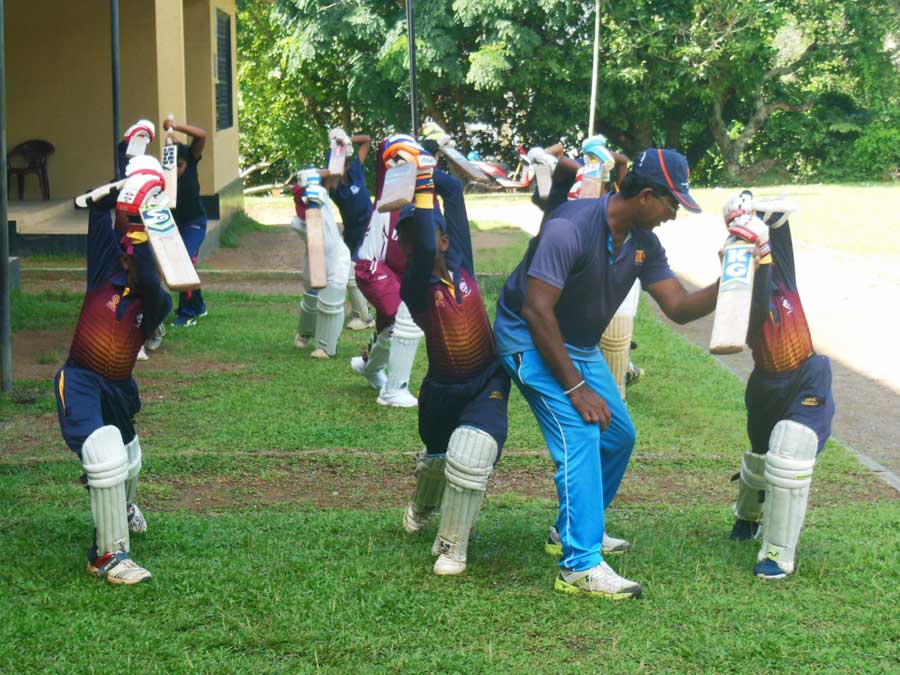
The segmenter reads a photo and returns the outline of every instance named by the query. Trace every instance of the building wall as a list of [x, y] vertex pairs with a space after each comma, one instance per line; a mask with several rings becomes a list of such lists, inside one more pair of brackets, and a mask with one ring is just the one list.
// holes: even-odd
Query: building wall
[[[69, 198], [114, 176], [109, 0], [18, 0], [5, 2], [7, 101], [7, 138], [9, 149], [29, 138], [44, 138], [57, 148], [49, 163], [51, 199]], [[152, 119], [161, 133], [162, 120], [173, 113], [178, 121], [194, 123], [208, 130], [211, 137], [200, 169], [202, 194], [213, 194], [234, 182], [239, 176], [237, 114], [234, 127], [218, 133], [215, 128], [215, 11], [217, 7], [235, 17], [235, 0], [120, 0], [120, 103], [122, 132], [138, 118]], [[39, 199], [36, 177], [26, 178], [26, 199]], [[232, 67], [236, 63], [235, 26], [232, 17]], [[164, 136], [159, 133], [151, 152], [158, 155]], [[233, 71], [233, 98], [236, 106], [236, 75]]]

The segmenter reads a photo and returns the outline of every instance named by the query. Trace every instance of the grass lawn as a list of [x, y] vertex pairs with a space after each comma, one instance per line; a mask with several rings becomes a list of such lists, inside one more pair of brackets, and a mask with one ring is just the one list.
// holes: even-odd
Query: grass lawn
[[[642, 600], [617, 603], [564, 596], [552, 590], [556, 562], [543, 553], [543, 540], [555, 514], [553, 468], [532, 415], [516, 391], [510, 402], [510, 435], [470, 547], [470, 566], [464, 578], [434, 578], [430, 546], [437, 523], [419, 537], [406, 537], [400, 527], [401, 510], [413, 485], [412, 458], [419, 446], [415, 410], [384, 409], [347, 365], [369, 336], [344, 332], [334, 361], [314, 362], [292, 348], [298, 297], [223, 291], [206, 295], [211, 314], [192, 330], [171, 331], [161, 350], [136, 368], [144, 405], [137, 422], [145, 454], [138, 499], [148, 517], [149, 533], [132, 541], [133, 556], [155, 574], [151, 585], [115, 589], [82, 571], [91, 524], [87, 496], [77, 481], [81, 468], [60, 438], [50, 382], [19, 381], [15, 396], [0, 398], [0, 672], [84, 672], [114, 668], [137, 672], [707, 672], [888, 672], [899, 667], [900, 500], [838, 444], [830, 442], [817, 467], [796, 577], [779, 583], [763, 583], [750, 575], [757, 545], [728, 541], [734, 473], [745, 445], [742, 386], [708, 356], [662, 326], [643, 307], [638, 319], [636, 360], [650, 375], [628, 393], [639, 441], [621, 490], [608, 515], [610, 533], [632, 540], [633, 553], [610, 561], [619, 572], [645, 585]], [[519, 233], [493, 230], [475, 235], [482, 288], [491, 312], [505, 272], [516, 264], [527, 239]], [[79, 294], [14, 296], [14, 329], [70, 332], [79, 311]], [[425, 353], [420, 349], [413, 382], [424, 375]]]

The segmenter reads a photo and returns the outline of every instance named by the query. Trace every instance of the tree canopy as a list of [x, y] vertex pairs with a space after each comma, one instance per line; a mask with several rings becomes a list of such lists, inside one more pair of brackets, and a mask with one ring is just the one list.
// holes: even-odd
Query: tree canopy
[[[686, 153], [700, 180], [717, 181], [745, 177], [782, 179], [875, 179], [896, 176], [900, 162], [900, 8], [880, 0], [839, 3], [822, 0], [767, 0], [753, 3], [716, 0], [602, 0], [596, 128], [629, 155], [651, 145], [668, 145]], [[237, 6], [242, 160], [247, 165], [269, 159], [276, 173], [321, 157], [330, 126], [378, 136], [396, 131], [410, 131], [406, 16], [404, 0], [241, 0]], [[420, 0], [416, 7], [416, 41], [420, 115], [432, 117], [449, 131], [461, 147], [509, 157], [517, 145], [577, 144], [587, 134], [594, 21], [594, 0]]]

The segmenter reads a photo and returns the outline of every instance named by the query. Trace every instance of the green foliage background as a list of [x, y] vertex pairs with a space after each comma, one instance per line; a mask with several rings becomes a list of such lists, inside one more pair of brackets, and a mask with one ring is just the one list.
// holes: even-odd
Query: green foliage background
[[[837, 3], [824, 0], [766, 0], [760, 3], [719, 0], [602, 0], [597, 128], [614, 146], [632, 154], [651, 144], [677, 147], [689, 157], [696, 181], [709, 183], [736, 180], [882, 180], [900, 174], [900, 10], [896, 3], [872, 0]], [[409, 131], [407, 35], [404, 0], [274, 0], [270, 2], [239, 0], [238, 33], [242, 159], [245, 166], [268, 159], [274, 167], [251, 180], [283, 179], [298, 164], [318, 161], [325, 148], [327, 129], [336, 125], [377, 138], [394, 131]], [[594, 0], [420, 0], [416, 5], [416, 46], [421, 115], [440, 122], [463, 148], [512, 159], [516, 145], [548, 145], [560, 139], [573, 148], [587, 133], [594, 19]]]

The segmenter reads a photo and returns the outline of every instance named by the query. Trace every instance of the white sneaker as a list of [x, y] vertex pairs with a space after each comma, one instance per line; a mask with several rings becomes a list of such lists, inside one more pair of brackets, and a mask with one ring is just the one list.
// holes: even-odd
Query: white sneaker
[[298, 332], [294, 338], [294, 347], [299, 350], [305, 349], [309, 342], [310, 338], [307, 336], [301, 336]]
[[132, 585], [150, 580], [152, 576], [149, 571], [141, 567], [129, 558], [127, 552], [121, 551], [114, 554], [110, 553], [102, 555], [94, 561], [87, 564], [87, 570], [89, 574], [100, 577], [105, 577], [108, 582], [112, 584]]
[[616, 600], [640, 597], [642, 589], [640, 585], [618, 575], [605, 561], [590, 569], [581, 571], [561, 570], [554, 584], [555, 590], [571, 594], [584, 594], [590, 596]]
[[132, 534], [144, 534], [148, 529], [146, 520], [137, 504], [132, 503], [127, 510], [127, 518], [129, 530]]
[[403, 529], [409, 534], [415, 534], [427, 525], [431, 517], [431, 513], [420, 514], [415, 511], [411, 502], [405, 510], [403, 518]]
[[[609, 536], [604, 532], [601, 548], [601, 553], [604, 555], [625, 553], [630, 550], [630, 543], [623, 539], [614, 538]], [[546, 553], [553, 556], [560, 557], [562, 554], [562, 546], [560, 536], [555, 526], [551, 526], [548, 535], [544, 548]]]
[[351, 357], [351, 369], [357, 374], [366, 377], [371, 387], [380, 390], [384, 387], [387, 379], [383, 368], [371, 373], [367, 373], [365, 369], [366, 361], [363, 356]]
[[461, 551], [459, 545], [455, 545], [437, 536], [432, 547], [432, 555], [438, 556], [434, 564], [433, 570], [434, 574], [441, 576], [451, 576], [463, 574], [467, 568], [466, 551]]
[[317, 348], [309, 354], [310, 358], [315, 359], [326, 360], [331, 357], [321, 348]]
[[374, 320], [365, 321], [364, 319], [357, 317], [353, 317], [346, 325], [346, 329], [353, 331], [365, 330], [373, 328], [375, 324]]
[[143, 345], [142, 345], [137, 355], [137, 360], [140, 361], [145, 361], [149, 359], [148, 355], [147, 354]]
[[416, 397], [409, 392], [408, 388], [389, 390], [382, 388], [377, 399], [378, 405], [406, 408], [416, 407], [418, 402]]

